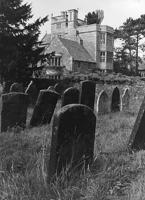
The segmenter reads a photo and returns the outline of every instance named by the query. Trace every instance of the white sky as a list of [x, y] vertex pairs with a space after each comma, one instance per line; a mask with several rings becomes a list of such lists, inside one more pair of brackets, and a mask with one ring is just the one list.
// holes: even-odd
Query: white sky
[[100, 9], [104, 10], [104, 19], [102, 23], [104, 25], [108, 25], [114, 27], [112, 28], [116, 28], [123, 24], [126, 20], [126, 19], [130, 17], [135, 18], [139, 17], [141, 14], [145, 14], [145, 0], [81, 0], [83, 1], [77, 0], [70, 0], [72, 1], [66, 0], [26, 0], [24, 1], [32, 4], [32, 11], [34, 15], [35, 18], [42, 17], [49, 15], [49, 22], [48, 22], [41, 28], [42, 34], [43, 36], [47, 31], [49, 34], [50, 30], [50, 17], [52, 12], [55, 17], [55, 15], [59, 15], [61, 11], [67, 10], [70, 9], [79, 9], [79, 17], [80, 19], [84, 19], [85, 15], [89, 12], [96, 11], [94, 10]]

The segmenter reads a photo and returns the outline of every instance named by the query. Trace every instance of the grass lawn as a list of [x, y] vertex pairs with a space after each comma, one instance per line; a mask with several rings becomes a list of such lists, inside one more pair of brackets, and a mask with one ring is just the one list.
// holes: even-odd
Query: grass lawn
[[[0, 199], [5, 200], [110, 200], [108, 199], [117, 200], [136, 200], [145, 199], [145, 151], [141, 151], [136, 153], [130, 154], [126, 151], [129, 138], [142, 101], [145, 93], [145, 84], [140, 82], [132, 86], [131, 91], [130, 109], [128, 111], [124, 112], [111, 113], [107, 115], [97, 117], [95, 147], [95, 161], [89, 170], [85, 173], [75, 174], [68, 180], [63, 172], [54, 182], [47, 186], [45, 182], [46, 174], [46, 162], [49, 158], [49, 154], [51, 137], [51, 125], [44, 126], [30, 129], [26, 127], [25, 131], [16, 129], [14, 131], [0, 134]], [[28, 124], [32, 113], [32, 108], [28, 110], [27, 124]]]

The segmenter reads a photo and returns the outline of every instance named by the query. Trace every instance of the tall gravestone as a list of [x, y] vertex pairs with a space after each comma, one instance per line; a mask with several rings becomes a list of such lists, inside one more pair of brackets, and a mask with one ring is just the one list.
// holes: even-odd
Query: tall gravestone
[[54, 117], [52, 133], [51, 148], [50, 153], [50, 157], [48, 169], [48, 182], [50, 181], [53, 176], [57, 173], [58, 174], [63, 170], [64, 170], [68, 167], [71, 172], [76, 169], [77, 170], [81, 169], [81, 167], [86, 167], [91, 163], [93, 159], [94, 149], [95, 129], [96, 123], [96, 117], [92, 110], [88, 107], [84, 105], [78, 104], [70, 104], [63, 107], [59, 110], [58, 111]]
[[69, 87], [71, 88], [66, 89], [63, 94], [62, 97], [62, 106], [64, 106], [70, 104], [75, 104], [79, 103], [79, 90], [78, 89], [74, 87]]
[[111, 104], [111, 111], [114, 112], [120, 111], [120, 92], [117, 86], [113, 91], [112, 93]]
[[132, 131], [129, 141], [128, 145], [129, 149], [134, 150], [145, 150], [145, 97], [142, 103], [137, 117], [133, 128]]
[[14, 82], [16, 83], [13, 83], [10, 87], [10, 92], [18, 92], [23, 93], [23, 85], [20, 83]]
[[36, 102], [38, 95], [39, 92], [37, 88], [36, 87], [35, 83], [32, 81], [31, 81], [27, 87], [25, 91], [25, 93], [29, 95], [30, 104], [34, 105]]
[[91, 81], [82, 81], [81, 84], [80, 99], [80, 104], [81, 104], [85, 105], [89, 107], [93, 110], [94, 110], [95, 93], [96, 86], [95, 82]]
[[8, 128], [11, 128], [16, 126], [25, 127], [26, 123], [27, 112], [28, 102], [29, 104], [29, 99], [27, 94], [15, 92], [16, 93], [10, 93], [2, 95], [2, 103], [1, 120], [1, 132], [7, 131]]
[[35, 106], [34, 109], [31, 120], [30, 121], [30, 125], [32, 126], [36, 126], [44, 124], [46, 124], [50, 123], [52, 117], [57, 101], [59, 98], [60, 97], [59, 94], [53, 91], [45, 90], [40, 90], [40, 92]]
[[98, 97], [97, 102], [97, 114], [100, 115], [109, 113], [109, 98], [106, 92], [104, 90], [102, 91], [101, 91]]
[[124, 91], [123, 95], [122, 96], [122, 103], [121, 110], [124, 111], [128, 110], [129, 109], [129, 105], [130, 97], [129, 90], [127, 87]]

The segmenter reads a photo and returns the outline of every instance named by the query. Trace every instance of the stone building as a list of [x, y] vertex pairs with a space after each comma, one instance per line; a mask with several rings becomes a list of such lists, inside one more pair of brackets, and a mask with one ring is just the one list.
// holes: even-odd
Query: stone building
[[114, 31], [113, 28], [105, 25], [101, 25], [95, 24], [87, 25], [85, 21], [78, 18], [78, 10], [72, 9], [73, 10], [63, 11], [60, 16], [51, 16], [51, 34], [46, 34], [43, 38], [43, 42], [46, 46], [46, 53], [50, 53], [55, 50], [55, 57], [51, 59], [49, 64], [52, 66], [62, 66], [66, 68], [66, 70], [74, 72], [82, 72], [95, 69], [99, 69], [103, 71], [113, 71], [113, 54], [114, 42], [113, 35]]

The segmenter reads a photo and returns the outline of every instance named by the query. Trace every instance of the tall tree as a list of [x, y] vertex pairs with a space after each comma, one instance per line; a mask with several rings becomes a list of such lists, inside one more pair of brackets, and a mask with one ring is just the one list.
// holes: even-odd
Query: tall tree
[[[125, 50], [128, 55], [128, 62], [131, 66], [133, 62], [134, 64], [134, 57], [135, 59], [135, 67], [136, 75], [138, 72], [138, 67], [140, 59], [139, 54], [139, 49], [142, 49], [143, 51], [143, 45], [140, 44], [141, 40], [145, 37], [145, 15], [141, 15], [140, 17], [136, 19], [130, 18], [127, 19], [126, 22], [125, 21], [121, 27], [120, 25], [119, 29], [116, 29], [114, 35], [117, 40], [118, 38], [122, 40], [122, 46], [124, 50]], [[135, 53], [135, 58], [134, 56]]]
[[1, 81], [13, 80], [14, 81], [21, 81], [30, 75], [29, 70], [30, 65], [35, 66], [37, 62], [44, 59], [44, 55], [42, 53], [44, 49], [39, 41], [40, 30], [40, 26], [44, 24], [47, 20], [47, 17], [37, 19], [33, 22], [29, 21], [33, 18], [31, 4], [25, 3], [21, 0], [3, 0], [0, 5], [0, 53], [0, 69]]
[[86, 16], [85, 14], [85, 19], [88, 25], [90, 24], [94, 24], [94, 23], [98, 24], [102, 24], [100, 23], [102, 22], [104, 17], [104, 13], [103, 10], [96, 10], [98, 11], [89, 12]]

